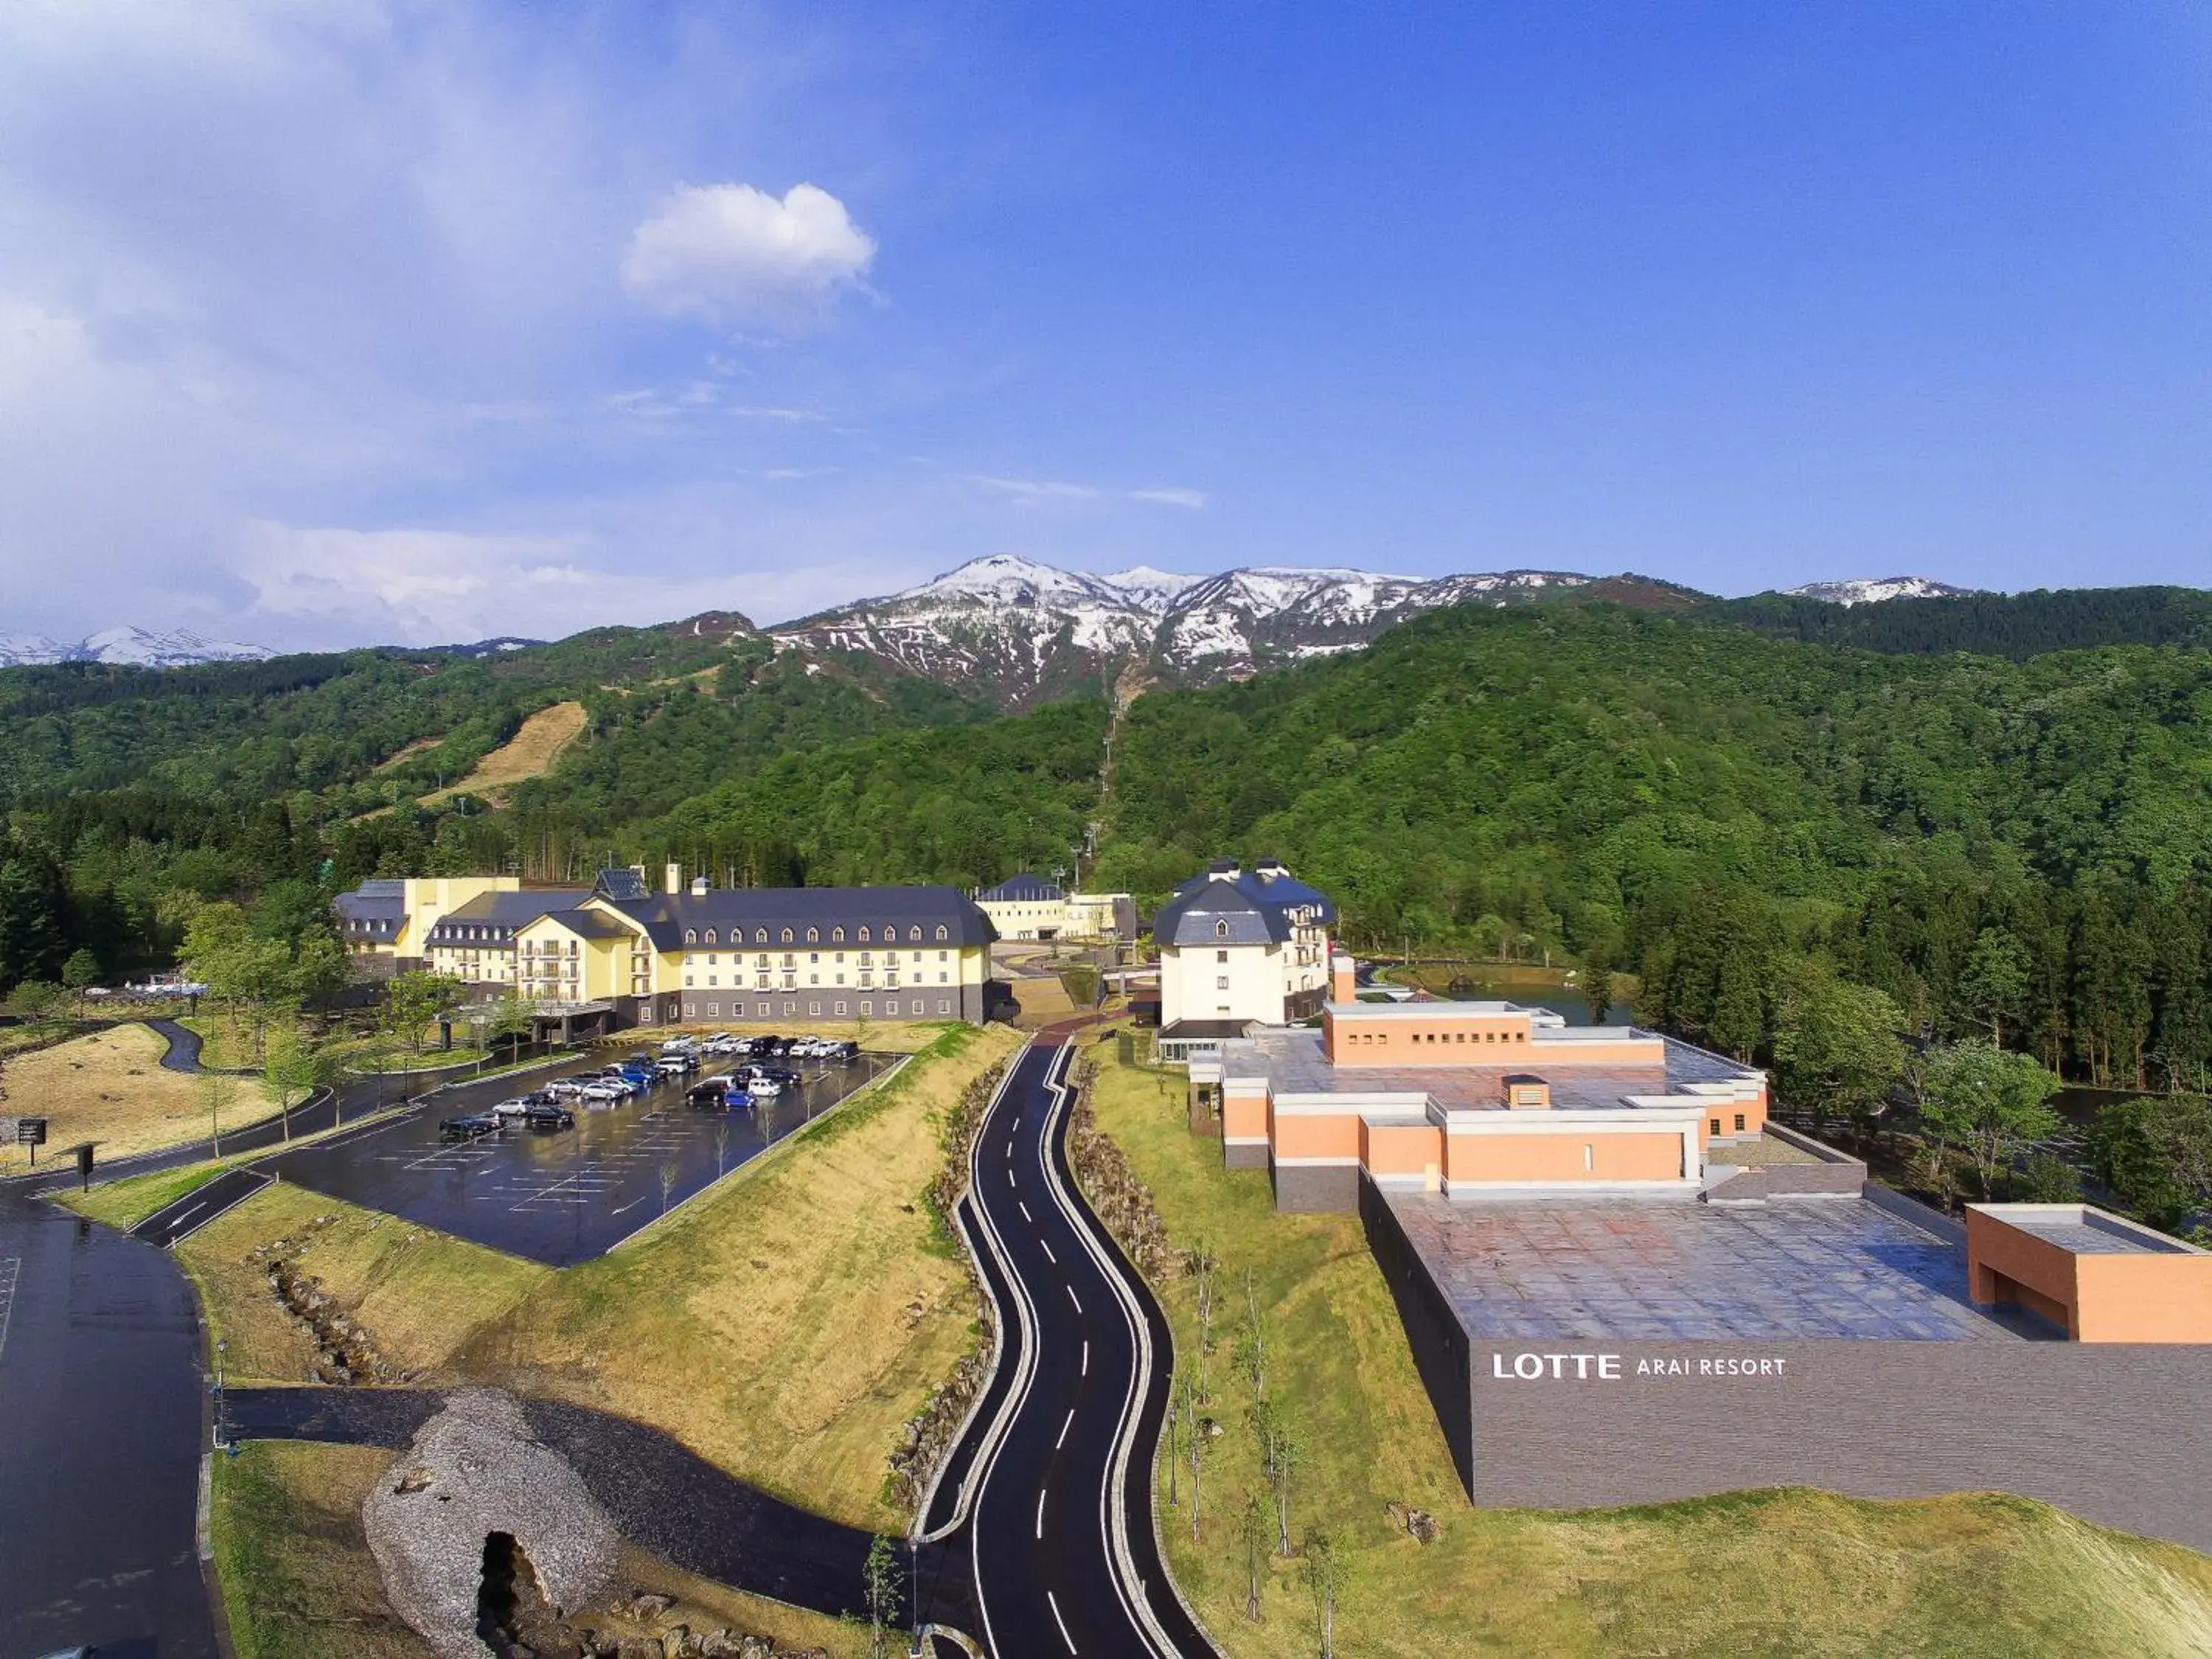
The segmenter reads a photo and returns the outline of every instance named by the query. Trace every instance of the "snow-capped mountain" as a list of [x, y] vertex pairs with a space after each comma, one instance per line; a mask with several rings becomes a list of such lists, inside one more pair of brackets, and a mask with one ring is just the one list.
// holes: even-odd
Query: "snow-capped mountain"
[[1525, 571], [1423, 579], [1343, 569], [1255, 568], [1194, 578], [1140, 567], [1105, 575], [1066, 571], [1013, 555], [979, 558], [917, 587], [824, 611], [771, 630], [780, 645], [828, 653], [863, 653], [908, 672], [1018, 708], [1086, 685], [1106, 686], [1134, 672], [1148, 682], [1194, 685], [1247, 677], [1262, 667], [1364, 645], [1390, 626], [1424, 611], [1461, 603], [1516, 604], [1591, 580], [1577, 574]]
[[0, 666], [20, 666], [77, 661], [163, 669], [217, 662], [261, 661], [276, 654], [264, 647], [240, 642], [210, 641], [186, 629], [159, 632], [127, 625], [101, 630], [72, 645], [27, 634], [0, 634]]
[[1847, 606], [1902, 598], [1935, 598], [1960, 596], [1981, 591], [1957, 586], [1924, 577], [1903, 575], [1878, 579], [1856, 579], [1812, 583], [1782, 590], [1786, 596], [1807, 598]]

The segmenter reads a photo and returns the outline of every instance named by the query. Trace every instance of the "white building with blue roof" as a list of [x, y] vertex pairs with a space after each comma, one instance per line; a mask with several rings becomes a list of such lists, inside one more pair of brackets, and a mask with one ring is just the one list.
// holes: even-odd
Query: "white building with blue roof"
[[1325, 894], [1297, 879], [1276, 859], [1263, 859], [1248, 871], [1233, 860], [1217, 860], [1205, 873], [1185, 882], [1153, 917], [1152, 928], [1160, 958], [1161, 1052], [1174, 1058], [1216, 1052], [1221, 1042], [1244, 1036], [1255, 1025], [1277, 1026], [1314, 1017], [1328, 1000], [1331, 931], [1337, 919], [1336, 906]]

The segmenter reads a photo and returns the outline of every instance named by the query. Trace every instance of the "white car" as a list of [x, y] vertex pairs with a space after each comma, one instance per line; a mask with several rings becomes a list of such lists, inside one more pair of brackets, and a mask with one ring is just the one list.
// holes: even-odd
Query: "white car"
[[763, 1077], [756, 1077], [747, 1084], [747, 1094], [755, 1098], [773, 1098], [782, 1093], [782, 1085], [775, 1079]]
[[519, 1121], [527, 1112], [532, 1102], [519, 1097], [500, 1102], [489, 1109], [493, 1115], [505, 1121]]

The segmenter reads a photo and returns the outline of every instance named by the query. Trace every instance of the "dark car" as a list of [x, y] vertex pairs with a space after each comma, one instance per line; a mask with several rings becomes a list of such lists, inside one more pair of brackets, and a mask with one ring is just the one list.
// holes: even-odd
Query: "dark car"
[[448, 1142], [467, 1141], [497, 1133], [501, 1127], [500, 1118], [489, 1112], [472, 1112], [447, 1117], [440, 1121], [439, 1128], [441, 1139]]
[[707, 1109], [717, 1109], [726, 1106], [732, 1081], [727, 1076], [708, 1079], [687, 1091], [687, 1102], [692, 1106]]
[[539, 1132], [553, 1132], [574, 1127], [575, 1119], [574, 1113], [561, 1106], [549, 1103], [532, 1103], [526, 1107], [519, 1120], [526, 1128]]

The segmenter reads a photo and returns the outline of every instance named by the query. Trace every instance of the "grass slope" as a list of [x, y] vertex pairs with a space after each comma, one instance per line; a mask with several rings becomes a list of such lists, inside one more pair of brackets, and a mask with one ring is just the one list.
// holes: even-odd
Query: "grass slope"
[[483, 756], [465, 778], [453, 785], [422, 796], [420, 804], [429, 806], [459, 793], [489, 795], [549, 771], [563, 750], [583, 732], [588, 716], [582, 702], [565, 700], [538, 711], [525, 720], [511, 740]]
[[972, 1341], [973, 1298], [960, 1264], [933, 1237], [921, 1194], [939, 1162], [939, 1123], [967, 1083], [1018, 1042], [1006, 1028], [944, 1030], [903, 1073], [796, 1136], [619, 1251], [562, 1273], [471, 1340], [459, 1363], [484, 1379], [619, 1413], [663, 1429], [713, 1462], [761, 1486], [851, 1524], [896, 1530], [905, 1520], [884, 1500], [885, 1460], [910, 1418]]
[[[212, 1334], [228, 1341], [228, 1370], [240, 1380], [306, 1381], [312, 1376], [309, 1345], [270, 1294], [261, 1245], [283, 1238], [284, 1255], [321, 1281], [390, 1360], [432, 1382], [479, 1382], [578, 1401], [656, 1425], [738, 1476], [849, 1523], [897, 1531], [906, 1519], [884, 1500], [887, 1461], [911, 1418], [973, 1341], [975, 1310], [963, 1268], [933, 1231], [921, 1194], [940, 1163], [940, 1121], [968, 1083], [1019, 1042], [1010, 1030], [899, 1024], [870, 1029], [871, 1046], [919, 1048], [908, 1067], [786, 1140], [605, 1258], [559, 1273], [294, 1186], [268, 1188], [184, 1241], [177, 1253], [200, 1288]], [[105, 1201], [118, 1219], [149, 1212], [179, 1172]]]
[[[1771, 1491], [1633, 1510], [1557, 1513], [1472, 1510], [1464, 1501], [1392, 1304], [1354, 1217], [1276, 1214], [1266, 1173], [1224, 1171], [1216, 1144], [1185, 1128], [1180, 1075], [1119, 1066], [1108, 1042], [1095, 1098], [1099, 1120], [1150, 1188], [1171, 1239], [1182, 1246], [1207, 1237], [1221, 1260], [1210, 1412], [1224, 1427], [1204, 1467], [1201, 1539], [1191, 1541], [1185, 1471], [1182, 1508], [1160, 1511], [1176, 1578], [1231, 1659], [1275, 1659], [1315, 1652], [1315, 1615], [1290, 1563], [1269, 1563], [1261, 1624], [1248, 1623], [1235, 1516], [1249, 1492], [1263, 1492], [1244, 1379], [1231, 1367], [1248, 1269], [1270, 1334], [1269, 1387], [1291, 1407], [1307, 1443], [1291, 1529], [1323, 1526], [1348, 1547], [1351, 1572], [1339, 1620], [1338, 1651], [1345, 1656], [1637, 1656], [1643, 1659], [1765, 1656], [2143, 1656], [2212, 1653], [2212, 1559], [2100, 1529], [2041, 1504], [1987, 1493], [1903, 1503], [1868, 1503], [1807, 1490]], [[1193, 1285], [1183, 1281], [1164, 1295], [1182, 1358], [1199, 1349]], [[1393, 1500], [1426, 1510], [1443, 1522], [1442, 1539], [1424, 1547], [1389, 1519]]]
[[[8, 1113], [46, 1116], [49, 1121], [48, 1155], [88, 1139], [97, 1141], [101, 1162], [205, 1138], [210, 1128], [209, 1104], [197, 1077], [161, 1067], [167, 1041], [143, 1025], [128, 1023], [9, 1059], [7, 1066]], [[226, 1080], [232, 1097], [220, 1115], [223, 1128], [237, 1127], [269, 1115], [274, 1108], [256, 1079]], [[28, 1164], [27, 1150], [0, 1146], [0, 1174], [19, 1172]]]
[[431, 1381], [459, 1380], [451, 1363], [456, 1350], [477, 1329], [503, 1314], [553, 1276], [550, 1269], [301, 1188], [280, 1184], [265, 1188], [184, 1240], [175, 1252], [200, 1289], [211, 1335], [228, 1340], [228, 1370], [239, 1381], [313, 1382], [310, 1346], [269, 1291], [265, 1259], [254, 1256], [256, 1247], [276, 1239], [289, 1240], [282, 1255], [313, 1275], [368, 1329], [387, 1359]]

